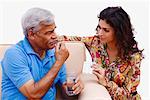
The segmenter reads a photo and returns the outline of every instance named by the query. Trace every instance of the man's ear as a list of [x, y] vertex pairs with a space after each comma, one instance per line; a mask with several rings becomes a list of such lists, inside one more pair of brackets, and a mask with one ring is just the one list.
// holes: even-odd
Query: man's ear
[[33, 29], [31, 28], [29, 29], [27, 34], [28, 38], [32, 39], [36, 38], [34, 36]]

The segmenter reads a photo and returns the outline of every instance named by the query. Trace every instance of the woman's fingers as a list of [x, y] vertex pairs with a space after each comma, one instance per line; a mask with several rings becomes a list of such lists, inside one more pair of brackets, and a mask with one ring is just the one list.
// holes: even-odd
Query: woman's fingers
[[104, 76], [95, 71], [93, 71], [93, 74], [97, 76], [98, 80], [98, 81], [101, 85], [106, 86], [106, 81]]
[[94, 64], [90, 67], [93, 68], [98, 68], [98, 65], [96, 64]]
[[94, 66], [92, 67], [93, 71], [99, 72], [101, 75], [105, 75], [105, 70], [103, 68], [99, 67], [96, 67]]
[[100, 78], [100, 73], [96, 71], [93, 70], [93, 74], [95, 74], [96, 75], [99, 80]]

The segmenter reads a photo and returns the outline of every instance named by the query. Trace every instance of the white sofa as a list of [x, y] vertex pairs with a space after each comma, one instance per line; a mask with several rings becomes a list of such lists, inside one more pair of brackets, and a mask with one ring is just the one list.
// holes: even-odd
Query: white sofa
[[[66, 62], [67, 72], [67, 73], [71, 71], [75, 71], [82, 76], [81, 77], [81, 78], [83, 82], [85, 87], [84, 88], [81, 94], [77, 97], [75, 97], [75, 99], [82, 100], [111, 100], [111, 98], [108, 92], [105, 87], [104, 87], [101, 85], [97, 83], [97, 78], [96, 76], [92, 74], [88, 74], [82, 73], [83, 65], [86, 57], [85, 54], [85, 47], [83, 43], [79, 42], [71, 42], [67, 41], [69, 42], [65, 42], [67, 48], [68, 48], [70, 55]], [[0, 44], [0, 60], [2, 59], [7, 48], [11, 46], [10, 44]], [[74, 97], [65, 97], [65, 99], [63, 97], [65, 96], [62, 96], [59, 89], [58, 89], [57, 93], [56, 100], [64, 100], [68, 99], [69, 100], [74, 100]], [[1, 84], [1, 73], [2, 69], [1, 71], [1, 65], [0, 68], [0, 86]], [[0, 92], [0, 97], [1, 95], [1, 91]], [[1, 86], [0, 88], [1, 89]]]

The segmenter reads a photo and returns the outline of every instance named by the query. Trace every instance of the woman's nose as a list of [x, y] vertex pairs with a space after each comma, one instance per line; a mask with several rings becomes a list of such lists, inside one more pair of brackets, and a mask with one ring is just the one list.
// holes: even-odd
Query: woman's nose
[[97, 32], [98, 35], [103, 35], [103, 33], [102, 29], [99, 29]]

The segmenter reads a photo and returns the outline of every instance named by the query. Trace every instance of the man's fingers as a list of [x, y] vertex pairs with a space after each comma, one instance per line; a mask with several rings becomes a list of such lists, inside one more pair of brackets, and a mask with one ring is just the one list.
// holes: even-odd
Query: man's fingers
[[58, 42], [56, 45], [56, 52], [58, 52], [60, 48], [60, 44], [62, 43]]
[[83, 89], [84, 88], [80, 81], [77, 81], [79, 82], [75, 84], [73, 88], [75, 90], [73, 92], [76, 94], [82, 93], [81, 92]]
[[81, 93], [81, 92], [83, 88], [81, 87], [77, 87], [73, 92], [74, 94], [78, 94]]
[[81, 78], [78, 76], [75, 81], [76, 84], [79, 80]]
[[78, 87], [80, 86], [80, 82], [79, 81], [71, 88], [74, 90]]
[[62, 41], [60, 49], [66, 49], [66, 47], [64, 43]]

